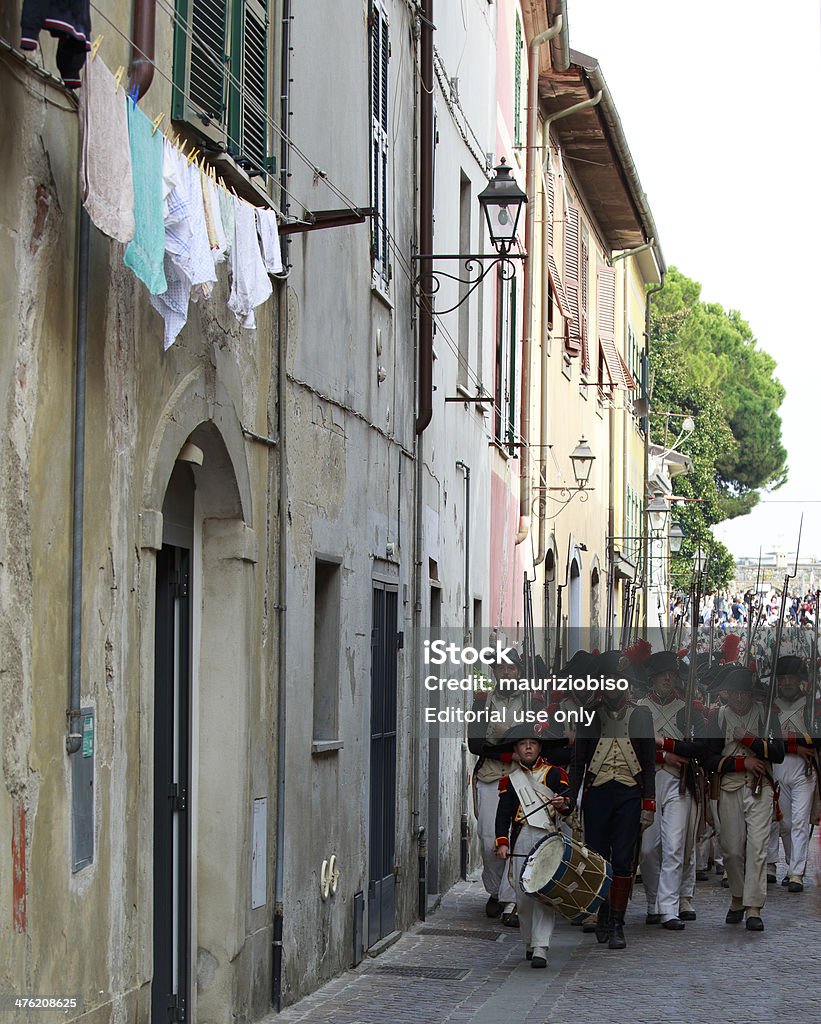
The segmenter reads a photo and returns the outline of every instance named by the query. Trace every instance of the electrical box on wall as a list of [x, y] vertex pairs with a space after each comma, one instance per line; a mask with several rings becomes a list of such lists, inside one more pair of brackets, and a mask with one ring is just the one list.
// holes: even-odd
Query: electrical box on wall
[[71, 756], [72, 796], [72, 869], [75, 873], [93, 862], [94, 848], [94, 774], [95, 744], [95, 717], [93, 708], [82, 708], [80, 722], [82, 738], [81, 749]]

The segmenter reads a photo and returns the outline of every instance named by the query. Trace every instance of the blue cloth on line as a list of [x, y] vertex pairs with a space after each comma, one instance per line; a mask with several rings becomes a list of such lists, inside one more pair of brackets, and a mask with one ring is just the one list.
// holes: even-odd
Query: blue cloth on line
[[135, 228], [133, 240], [127, 245], [123, 261], [147, 287], [152, 294], [160, 294], [168, 290], [164, 267], [165, 233], [163, 203], [163, 135], [159, 132], [153, 133], [153, 123], [134, 103], [128, 102], [128, 123], [133, 175]]

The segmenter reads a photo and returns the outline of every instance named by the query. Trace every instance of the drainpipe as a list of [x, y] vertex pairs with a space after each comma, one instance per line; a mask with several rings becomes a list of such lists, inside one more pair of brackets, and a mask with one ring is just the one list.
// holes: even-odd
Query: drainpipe
[[78, 229], [78, 258], [74, 416], [72, 520], [71, 599], [70, 628], [70, 685], [66, 749], [69, 756], [77, 753], [81, 747], [80, 716], [83, 588], [82, 578], [84, 511], [84, 474], [87, 332], [90, 222], [88, 215], [80, 202]]
[[[277, 313], [279, 337], [277, 374], [278, 378], [279, 495], [278, 610], [278, 671], [276, 845], [274, 911], [272, 934], [272, 1004], [278, 1013], [282, 1008], [284, 902], [285, 851], [286, 741], [286, 668], [288, 539], [287, 420], [287, 361], [290, 338], [290, 317], [288, 284], [284, 281], [277, 292]], [[280, 160], [281, 203], [283, 214], [288, 210], [287, 180], [290, 166], [290, 145], [287, 134], [290, 120], [291, 42], [291, 0], [284, 0], [282, 11], [280, 117], [286, 133], [282, 141]], [[284, 267], [289, 271], [287, 242], [283, 252]]]
[[520, 462], [520, 517], [514, 544], [519, 544], [529, 535], [531, 515], [532, 488], [529, 440], [530, 428], [530, 353], [534, 307], [535, 260], [532, 248], [535, 231], [536, 212], [535, 208], [538, 112], [539, 55], [541, 46], [561, 33], [563, 20], [560, 15], [554, 24], [546, 31], [534, 37], [530, 43], [528, 63], [528, 89], [526, 171], [525, 189], [527, 196], [524, 245], [528, 257], [526, 262], [523, 301], [523, 332], [521, 358]]
[[135, 0], [134, 4], [132, 26], [132, 50], [129, 74], [130, 91], [135, 90], [138, 97], [142, 98], [150, 87], [154, 77], [156, 0]]
[[288, 562], [287, 543], [288, 539], [287, 522], [288, 517], [287, 466], [286, 362], [289, 343], [289, 316], [288, 283], [282, 283], [277, 294], [277, 304], [279, 337], [278, 356], [278, 383], [279, 491], [278, 614], [277, 761], [276, 840], [274, 913], [272, 941], [272, 1004], [278, 1012], [282, 1009], [283, 933], [284, 910], [285, 826], [286, 766], [286, 685], [287, 673], [286, 640], [287, 578]]
[[[647, 289], [645, 295], [645, 355], [643, 363], [646, 375], [649, 369], [651, 300], [665, 287], [666, 267], [660, 273], [660, 282], [657, 286]], [[645, 572], [643, 601], [644, 605], [644, 622], [645, 636], [648, 626], [648, 607], [650, 582], [649, 577], [649, 560], [650, 548], [649, 531], [645, 531], [645, 543], [644, 560]], [[644, 487], [646, 492], [649, 474], [649, 408], [645, 418], [644, 441]]]
[[613, 612], [615, 580], [615, 544], [614, 540], [615, 520], [615, 410], [612, 404], [608, 414], [609, 434], [608, 483], [608, 540], [607, 544], [608, 574], [606, 641], [606, 649], [610, 651], [612, 647], [613, 631]]
[[[456, 469], [464, 471], [465, 483], [465, 537], [464, 560], [464, 620], [463, 624], [464, 642], [467, 645], [471, 627], [470, 614], [470, 510], [470, 467], [461, 461], [456, 461]], [[461, 769], [462, 773], [461, 802], [460, 870], [460, 878], [467, 880], [469, 852], [467, 760], [468, 746], [464, 735], [461, 745]], [[464, 697], [465, 705], [467, 701], [466, 691]]]
[[[434, 157], [433, 122], [433, 94], [434, 86], [433, 63], [433, 0], [422, 0], [420, 17], [421, 29], [420, 64], [420, 184], [419, 207], [419, 243], [421, 255], [430, 256], [433, 252]], [[416, 431], [420, 435], [427, 427], [432, 419], [433, 299], [420, 294], [419, 305], [418, 401]], [[422, 279], [432, 270], [432, 259], [420, 260], [419, 272]]]

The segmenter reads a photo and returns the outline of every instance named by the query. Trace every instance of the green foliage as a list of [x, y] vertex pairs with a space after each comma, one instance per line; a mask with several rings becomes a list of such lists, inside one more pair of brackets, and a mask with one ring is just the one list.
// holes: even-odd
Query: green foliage
[[[670, 446], [679, 434], [684, 414], [693, 416], [696, 430], [677, 449], [693, 460], [693, 472], [674, 478], [674, 492], [682, 497], [702, 500], [678, 504], [676, 516], [686, 536], [681, 553], [673, 562], [672, 573], [689, 578], [694, 546], [712, 543], [709, 526], [748, 512], [758, 503], [760, 488], [775, 489], [787, 480], [786, 452], [781, 442], [781, 422], [778, 410], [785, 396], [784, 388], [774, 375], [775, 360], [759, 348], [750, 328], [738, 312], [700, 301], [701, 286], [671, 267], [664, 288], [653, 302], [650, 345], [651, 397], [650, 435], [653, 443]], [[733, 559], [724, 545], [715, 544], [709, 574], [712, 586], [724, 586], [732, 575]]]

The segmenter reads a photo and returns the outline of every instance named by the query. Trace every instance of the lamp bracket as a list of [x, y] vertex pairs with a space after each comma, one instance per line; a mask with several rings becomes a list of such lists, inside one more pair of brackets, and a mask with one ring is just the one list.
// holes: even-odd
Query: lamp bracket
[[423, 270], [414, 280], [413, 285], [420, 298], [431, 299], [436, 295], [445, 279], [470, 286], [456, 304], [446, 309], [436, 309], [437, 314], [453, 312], [461, 306], [483, 281], [494, 267], [498, 265], [502, 281], [509, 281], [515, 276], [516, 270], [513, 260], [523, 260], [527, 258], [526, 253], [512, 253], [504, 252], [493, 254], [419, 254], [412, 257], [415, 262], [428, 261], [463, 261], [466, 275], [461, 276], [430, 268]]

